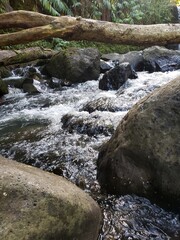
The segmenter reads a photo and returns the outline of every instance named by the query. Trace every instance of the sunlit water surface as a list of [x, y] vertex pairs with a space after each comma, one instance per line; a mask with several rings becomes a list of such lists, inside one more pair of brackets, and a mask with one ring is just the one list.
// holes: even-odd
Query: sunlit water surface
[[7, 157], [50, 171], [63, 176], [75, 183], [91, 195], [98, 203], [101, 206], [104, 218], [101, 231], [99, 235], [99, 240], [122, 239], [155, 239], [159, 240], [164, 239], [180, 239], [180, 220], [177, 214], [168, 212], [151, 203], [147, 199], [132, 195], [120, 196], [105, 195], [101, 193], [99, 184], [96, 179], [96, 163], [99, 147], [110, 138], [119, 122], [132, 106], [140, 99], [155, 89], [168, 82], [180, 75], [180, 70], [177, 71], [164, 73], [158, 72], [150, 74], [145, 72], [139, 72], [137, 80], [128, 80], [125, 85], [117, 91], [103, 91], [98, 89], [98, 81], [90, 81], [69, 87], [65, 87], [60, 90], [56, 89], [51, 89], [44, 84], [38, 86], [41, 93], [34, 95], [30, 95], [23, 93], [20, 89], [10, 88], [10, 93], [6, 95], [4, 101], [0, 106], [0, 154]]

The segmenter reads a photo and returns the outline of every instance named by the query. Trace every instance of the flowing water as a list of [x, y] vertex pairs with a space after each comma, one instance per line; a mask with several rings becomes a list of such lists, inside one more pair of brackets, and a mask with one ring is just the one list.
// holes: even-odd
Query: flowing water
[[[180, 239], [180, 222], [179, 217], [176, 213], [167, 212], [148, 200], [134, 195], [118, 196], [108, 195], [101, 193], [100, 187], [96, 179], [96, 163], [99, 146], [110, 138], [119, 122], [132, 106], [140, 99], [155, 89], [168, 82], [180, 75], [180, 70], [164, 73], [158, 72], [150, 74], [146, 72], [139, 72], [137, 80], [128, 80], [125, 85], [117, 91], [103, 91], [98, 89], [98, 81], [91, 81], [57, 89], [50, 89], [46, 83], [35, 82], [40, 92], [39, 94], [31, 95], [24, 93], [19, 89], [11, 88], [9, 94], [4, 99], [0, 106], [0, 154], [7, 157], [20, 161], [63, 176], [76, 184], [87, 192], [97, 201], [101, 208], [103, 213], [103, 219], [102, 228], [99, 235], [99, 240], [124, 239], [137, 239], [141, 240], [150, 239]], [[14, 79], [19, 78], [18, 74], [13, 74]]]

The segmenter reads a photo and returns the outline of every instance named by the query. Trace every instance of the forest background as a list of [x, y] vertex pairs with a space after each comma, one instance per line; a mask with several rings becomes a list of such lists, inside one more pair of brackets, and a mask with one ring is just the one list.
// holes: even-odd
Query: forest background
[[[80, 16], [84, 18], [88, 18], [119, 23], [132, 24], [147, 24], [170, 23], [176, 23], [178, 18], [178, 14], [176, 6], [180, 4], [180, 0], [92, 0], [63, 0], [20, 0], [16, 1], [12, 0], [0, 0], [0, 13], [6, 12], [14, 10], [24, 10], [35, 11], [46, 14], [56, 16], [68, 15], [71, 16]], [[39, 41], [33, 44], [56, 49], [61, 48], [65, 48], [70, 46], [83, 47], [91, 46], [92, 47], [96, 47], [103, 53], [107, 51], [106, 46], [108, 49], [108, 51], [125, 52], [132, 50], [137, 47], [128, 46], [110, 45], [107, 46], [106, 44], [82, 41], [78, 42], [69, 42], [61, 39], [55, 38], [53, 39], [48, 39], [48, 41]], [[20, 45], [12, 48], [20, 48], [25, 46]], [[10, 46], [5, 48], [11, 48]]]

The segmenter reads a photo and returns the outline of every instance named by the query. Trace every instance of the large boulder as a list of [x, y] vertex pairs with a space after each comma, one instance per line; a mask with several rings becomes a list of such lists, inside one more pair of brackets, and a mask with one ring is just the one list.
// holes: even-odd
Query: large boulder
[[0, 157], [0, 224], [1, 240], [16, 240], [23, 239], [30, 240], [34, 239], [53, 240], [62, 239], [70, 240], [74, 239], [83, 240], [96, 240], [98, 236], [98, 231], [100, 226], [101, 214], [98, 206], [93, 199], [73, 184], [61, 177], [41, 170], [33, 167]]
[[144, 67], [145, 71], [152, 72], [160, 71], [163, 72], [169, 71], [176, 70], [180, 68], [180, 51], [176, 50], [170, 50], [166, 48], [157, 46], [153, 46], [153, 47], [148, 48], [143, 51], [144, 65]]
[[98, 79], [100, 72], [100, 54], [98, 50], [93, 48], [87, 48], [83, 49], [75, 48], [70, 48], [66, 50], [61, 50], [58, 54], [53, 57], [52, 58], [50, 62], [45, 66], [44, 72], [48, 74], [52, 77], [55, 77], [61, 79], [65, 79], [70, 82], [73, 83], [84, 82], [88, 80], [94, 80]]
[[122, 194], [136, 194], [140, 196], [148, 197], [166, 206], [176, 207], [180, 212], [180, 144], [180, 76], [166, 85], [155, 91], [136, 104], [121, 121], [111, 139], [103, 145], [100, 151], [98, 159], [98, 179], [102, 187], [106, 189], [109, 193]]
[[130, 64], [127, 62], [123, 63], [120, 63], [122, 64], [118, 65], [106, 72], [100, 80], [99, 83], [99, 89], [106, 90], [116, 90], [120, 88], [127, 80], [129, 78], [133, 79], [136, 78], [137, 78], [137, 76], [135, 72], [132, 68]]

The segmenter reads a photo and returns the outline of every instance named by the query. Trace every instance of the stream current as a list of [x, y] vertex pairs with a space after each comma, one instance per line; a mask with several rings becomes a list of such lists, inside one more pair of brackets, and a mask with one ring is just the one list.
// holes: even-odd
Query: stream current
[[[150, 74], [146, 72], [138, 72], [138, 78], [134, 80], [128, 80], [123, 87], [116, 91], [103, 91], [98, 88], [98, 81], [89, 81], [60, 89], [51, 89], [44, 83], [40, 84], [36, 83], [40, 93], [33, 95], [23, 93], [20, 89], [10, 88], [9, 93], [5, 96], [3, 101], [0, 106], [0, 154], [6, 157], [25, 163], [29, 164], [65, 177], [76, 184], [91, 195], [99, 204], [103, 213], [103, 221], [98, 240], [127, 239], [127, 240], [136, 239], [142, 240], [151, 239], [161, 240], [166, 239], [180, 239], [180, 221], [179, 217], [176, 213], [168, 212], [159, 207], [147, 199], [133, 195], [119, 196], [108, 195], [102, 192], [96, 178], [96, 162], [100, 146], [110, 138], [119, 122], [132, 106], [140, 99], [155, 89], [168, 82], [180, 75], [180, 70], [171, 72], [158, 72]], [[11, 78], [17, 79], [20, 77], [14, 72]], [[26, 71], [27, 67], [22, 71]]]

